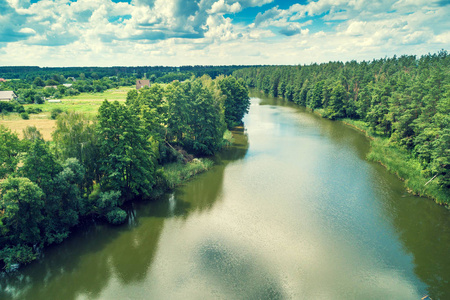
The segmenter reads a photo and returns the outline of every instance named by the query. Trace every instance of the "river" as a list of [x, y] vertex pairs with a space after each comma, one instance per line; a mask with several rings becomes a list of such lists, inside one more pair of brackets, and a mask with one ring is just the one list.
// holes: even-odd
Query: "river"
[[61, 244], [46, 249], [41, 259], [12, 274], [3, 275], [0, 279], [0, 299], [7, 299], [320, 299], [419, 299], [427, 294], [434, 299], [450, 299], [450, 212], [427, 199], [409, 195], [401, 182], [379, 165], [364, 160], [371, 144], [360, 132], [341, 123], [326, 120], [282, 100], [256, 95], [251, 100], [251, 109], [245, 120], [245, 130], [235, 132], [235, 145], [216, 156], [217, 166], [156, 201], [141, 201], [130, 204], [128, 224], [116, 227], [100, 224], [79, 230]]

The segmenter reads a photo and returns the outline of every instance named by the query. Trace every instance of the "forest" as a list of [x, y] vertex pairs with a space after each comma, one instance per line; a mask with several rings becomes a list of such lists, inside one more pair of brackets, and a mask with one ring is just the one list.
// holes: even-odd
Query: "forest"
[[236, 70], [233, 75], [244, 80], [248, 87], [257, 89], [269, 95], [282, 98], [308, 108], [326, 118], [333, 120], [342, 120], [353, 126], [360, 128], [373, 138], [372, 149], [368, 156], [369, 159], [380, 162], [404, 180], [407, 187], [412, 193], [428, 196], [445, 205], [450, 205], [450, 56], [443, 50], [437, 53], [425, 55], [419, 58], [415, 56], [406, 56], [378, 59], [367, 61], [333, 62], [300, 66], [272, 66], [254, 67]]
[[181, 176], [188, 177], [209, 167], [212, 162], [207, 159], [229, 143], [232, 128], [242, 123], [242, 118], [249, 108], [248, 90], [243, 81], [230, 76], [218, 76], [214, 80], [207, 75], [197, 78], [163, 85], [156, 83], [142, 89], [129, 91], [125, 103], [104, 101], [98, 111], [98, 115], [93, 119], [86, 115], [75, 111], [62, 112], [57, 118], [52, 142], [44, 141], [39, 131], [33, 126], [24, 130], [22, 139], [1, 124], [0, 126], [0, 263], [2, 268], [9, 270], [36, 259], [43, 247], [63, 241], [74, 227], [89, 219], [104, 220], [112, 224], [122, 224], [128, 215], [121, 207], [126, 201], [137, 198], [153, 198], [176, 185]]

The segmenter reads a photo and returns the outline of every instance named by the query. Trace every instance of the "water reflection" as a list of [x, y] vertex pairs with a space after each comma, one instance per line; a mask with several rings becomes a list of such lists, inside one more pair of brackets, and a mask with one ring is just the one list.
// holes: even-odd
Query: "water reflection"
[[247, 137], [241, 129], [234, 132], [236, 142], [234, 146], [230, 146], [215, 158], [217, 164], [209, 173], [200, 175], [188, 184], [171, 193], [164, 195], [157, 201], [140, 201], [130, 204], [125, 208], [129, 216], [127, 225], [117, 227], [101, 224], [90, 224], [76, 230], [71, 237], [60, 245], [53, 246], [46, 250], [41, 259], [15, 273], [2, 275], [0, 279], [0, 299], [65, 299], [102, 298], [102, 292], [113, 282], [119, 286], [129, 286], [143, 281], [150, 270], [155, 254], [158, 249], [158, 242], [166, 220], [173, 218], [186, 219], [191, 213], [211, 209], [221, 192], [224, 171], [227, 164], [234, 160], [238, 160], [244, 157], [247, 151]]

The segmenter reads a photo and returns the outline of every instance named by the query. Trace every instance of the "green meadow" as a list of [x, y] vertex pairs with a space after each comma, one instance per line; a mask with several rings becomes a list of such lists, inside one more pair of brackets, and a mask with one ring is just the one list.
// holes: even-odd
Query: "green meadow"
[[35, 126], [42, 134], [46, 140], [50, 140], [54, 129], [55, 121], [51, 119], [51, 112], [56, 109], [59, 109], [63, 111], [75, 111], [84, 113], [93, 117], [97, 114], [98, 109], [104, 100], [125, 102], [127, 93], [135, 88], [134, 86], [125, 86], [107, 90], [101, 93], [82, 93], [78, 95], [62, 98], [60, 103], [33, 104], [24, 105], [25, 109], [30, 108], [38, 108], [42, 110], [42, 112], [35, 114], [29, 114], [29, 119], [27, 120], [22, 119], [20, 114], [16, 113], [11, 113], [2, 117], [0, 122], [12, 130], [16, 132], [21, 136], [23, 130], [28, 126]]

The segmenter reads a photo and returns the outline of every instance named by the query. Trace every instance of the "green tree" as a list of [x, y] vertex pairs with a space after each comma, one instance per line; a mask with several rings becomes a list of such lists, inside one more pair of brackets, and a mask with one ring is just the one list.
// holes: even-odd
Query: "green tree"
[[43, 87], [45, 86], [45, 82], [41, 79], [42, 78], [38, 76], [38, 77], [35, 78], [33, 82], [33, 86], [34, 85], [37, 87]]
[[27, 178], [15, 177], [9, 177], [0, 184], [0, 192], [1, 198], [0, 209], [2, 212], [0, 215], [0, 224], [3, 236], [5, 236], [10, 243], [15, 244], [19, 243], [32, 244], [41, 242], [41, 234], [40, 225], [43, 219], [42, 210], [44, 206], [43, 198], [44, 194], [38, 186]]
[[213, 97], [213, 91], [203, 86], [202, 82], [198, 80], [192, 83], [191, 90], [189, 93], [190, 110], [190, 119], [191, 136], [185, 136], [185, 140], [184, 144], [189, 146], [196, 154], [205, 155], [212, 155], [222, 147], [223, 135], [226, 127], [223, 110], [220, 100], [215, 101]]
[[225, 117], [225, 121], [229, 129], [230, 128], [242, 124], [242, 120], [245, 114], [248, 112], [250, 104], [250, 99], [248, 95], [248, 91], [244, 84], [243, 80], [238, 80], [232, 76], [228, 76], [226, 77], [218, 77], [217, 82], [218, 86], [224, 96], [226, 97], [224, 101]]
[[53, 186], [52, 180], [61, 170], [61, 166], [57, 162], [55, 156], [51, 152], [45, 141], [41, 139], [35, 139], [28, 151], [23, 162], [23, 166], [19, 168], [20, 175], [28, 178], [39, 186], [45, 194], [50, 194], [54, 187]]
[[177, 81], [176, 81], [166, 87], [166, 99], [168, 104], [167, 121], [167, 135], [166, 140], [169, 142], [174, 142], [179, 144], [182, 146], [183, 139], [183, 135], [189, 134], [190, 130], [189, 124], [190, 122], [189, 117], [190, 117], [189, 113], [190, 109], [189, 107], [190, 103], [187, 99], [186, 93], [181, 84]]
[[13, 133], [6, 127], [0, 124], [0, 179], [5, 178], [9, 174], [15, 171], [19, 160], [19, 154], [21, 151], [21, 144], [17, 135], [17, 134]]
[[117, 190], [121, 191], [123, 196], [128, 197], [139, 195], [148, 196], [154, 184], [154, 161], [155, 155], [145, 137], [139, 118], [134, 114], [125, 106], [116, 101], [111, 103], [105, 100], [99, 109], [97, 130], [99, 135], [101, 183], [104, 190]]
[[99, 146], [98, 133], [96, 129], [96, 123], [84, 114], [73, 112], [59, 114], [56, 123], [56, 128], [52, 135], [53, 135], [53, 141], [55, 142], [58, 156], [61, 160], [65, 160], [69, 158], [75, 158], [84, 166], [86, 173], [84, 186], [87, 188], [91, 188], [93, 180], [99, 180], [99, 162]]

